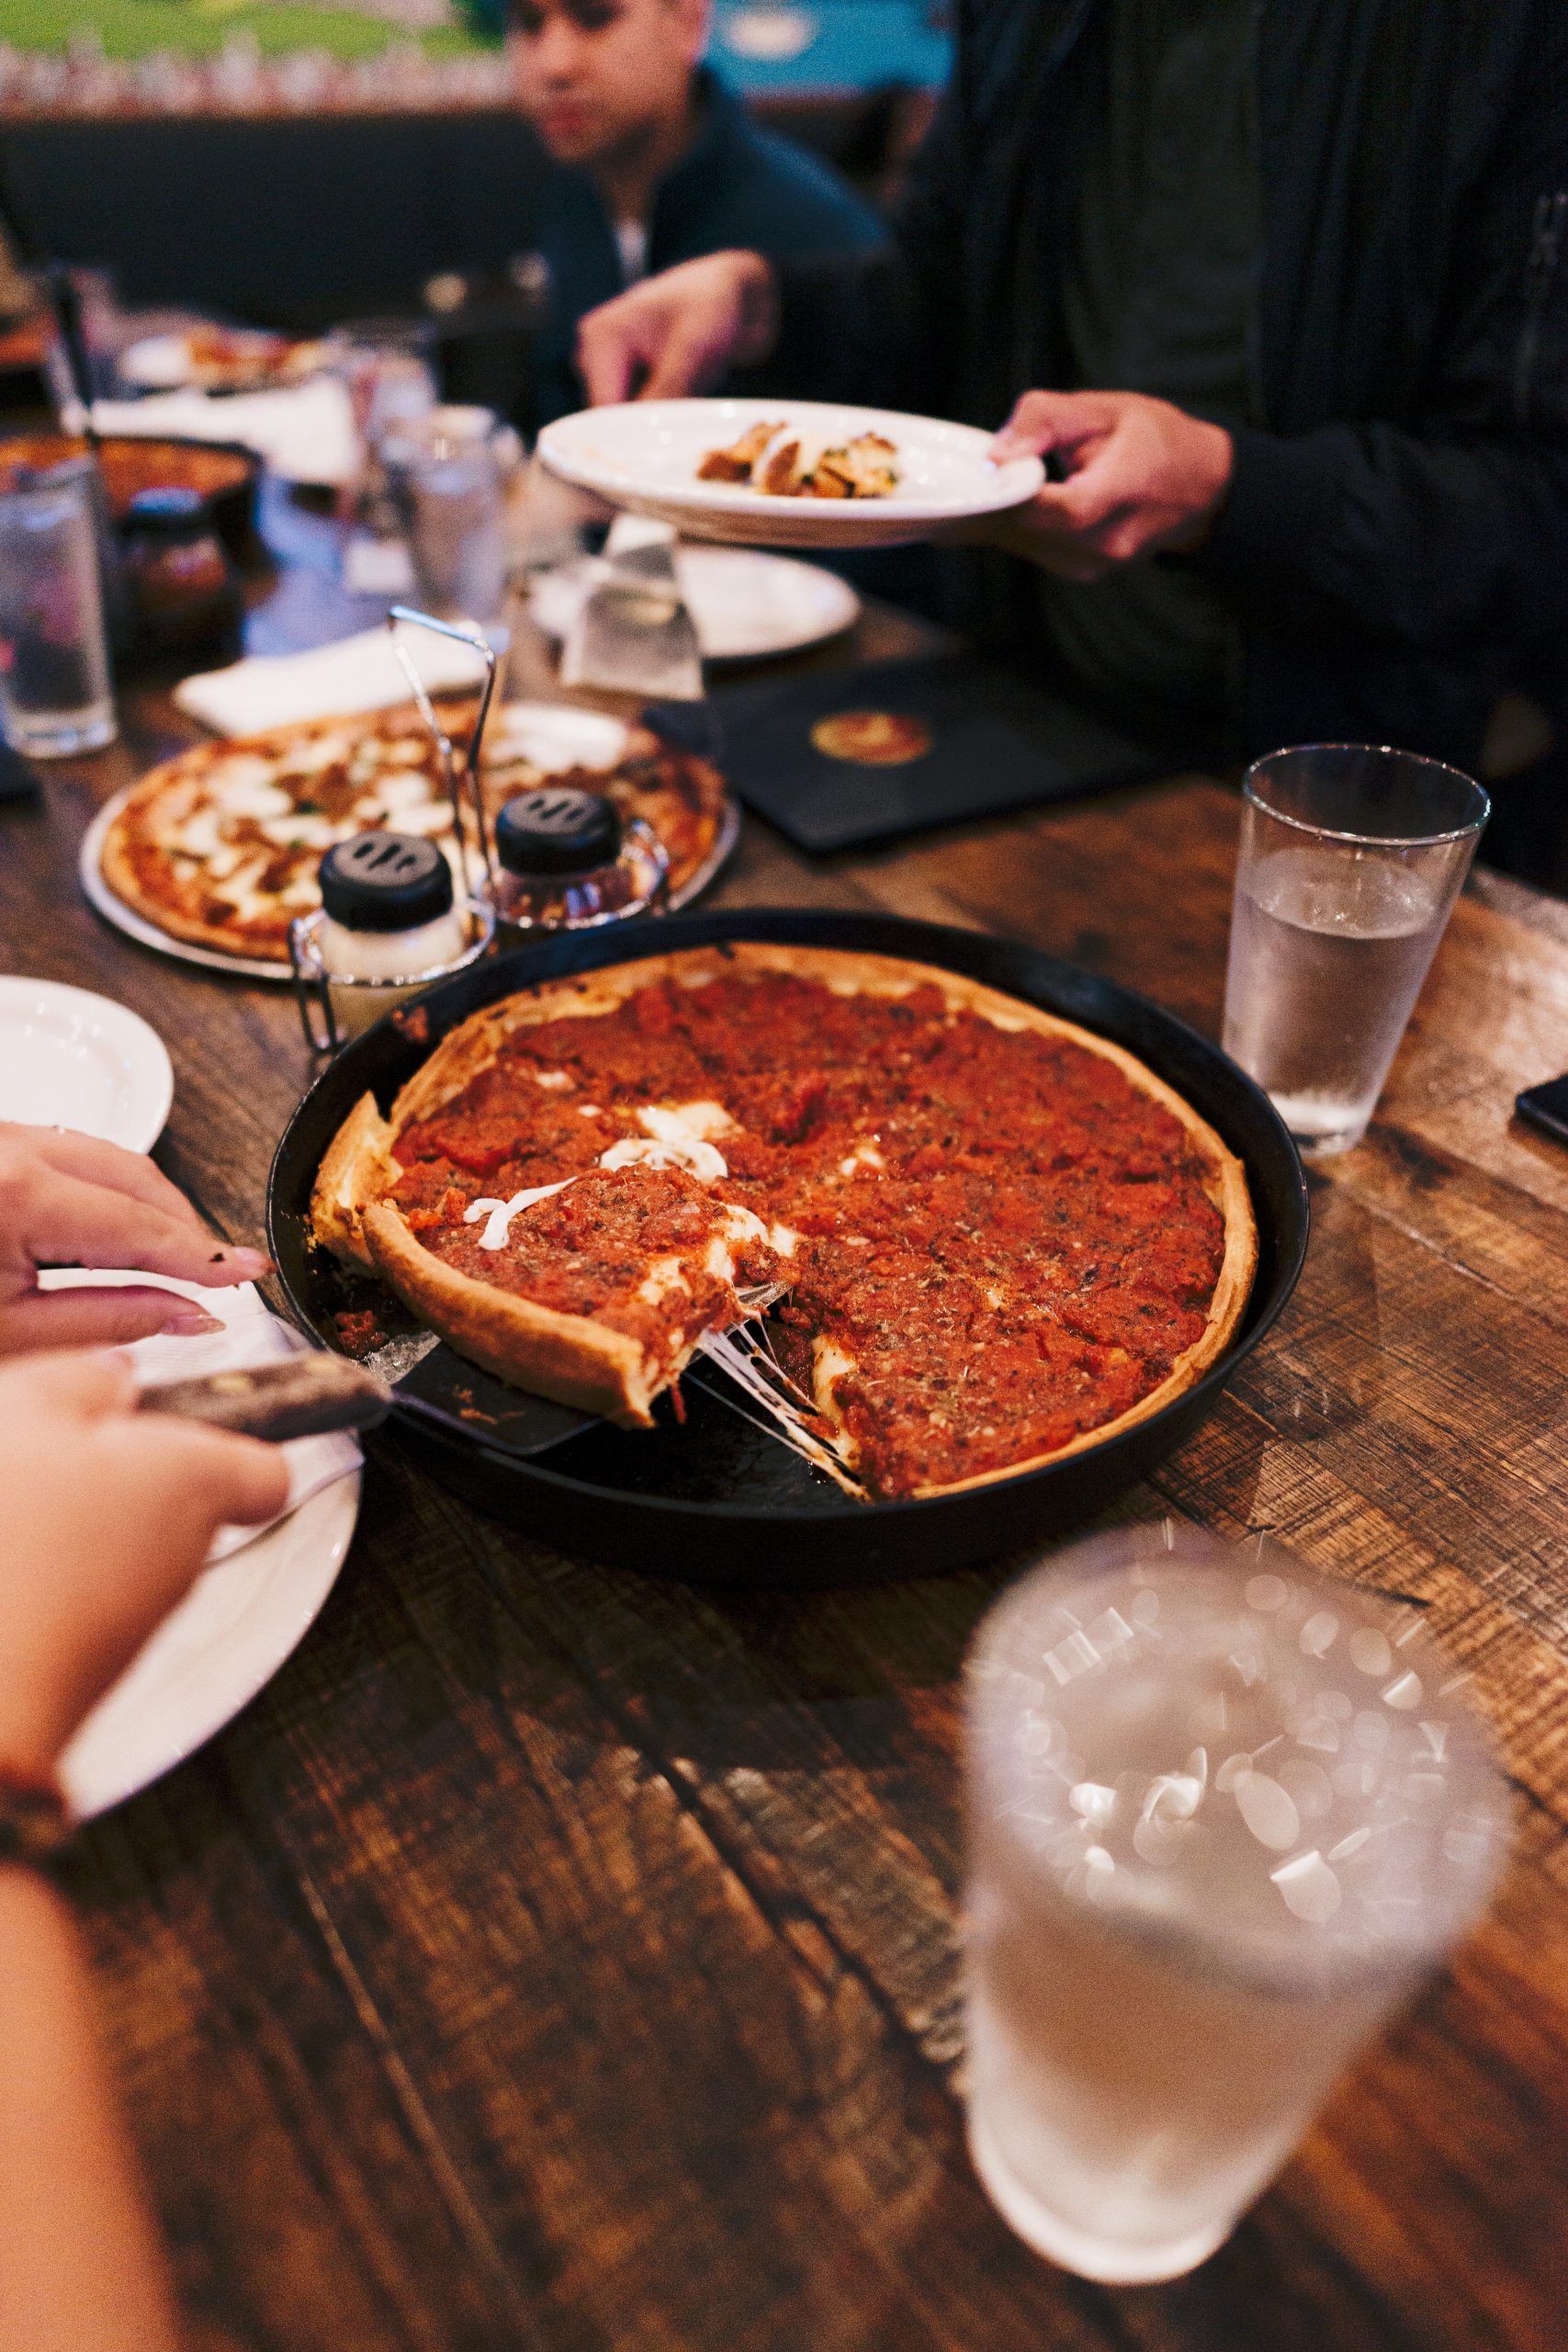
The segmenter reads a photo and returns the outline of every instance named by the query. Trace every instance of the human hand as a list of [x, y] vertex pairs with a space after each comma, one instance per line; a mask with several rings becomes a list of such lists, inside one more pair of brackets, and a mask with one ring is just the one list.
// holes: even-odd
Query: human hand
[[37, 1276], [40, 1264], [128, 1267], [220, 1288], [263, 1277], [271, 1266], [264, 1253], [216, 1242], [184, 1196], [144, 1157], [68, 1130], [0, 1123], [0, 1357], [41, 1349], [121, 1343], [162, 1331], [188, 1336], [218, 1328], [210, 1315], [176, 1293], [136, 1286], [39, 1291]]
[[777, 290], [772, 268], [761, 254], [731, 249], [684, 263], [641, 282], [584, 316], [578, 328], [576, 356], [592, 406], [640, 398], [682, 397], [712, 384], [731, 366], [753, 364], [766, 356], [777, 337]]
[[1128, 392], [1031, 392], [1023, 394], [992, 447], [998, 463], [1021, 456], [1055, 454], [1066, 468], [1066, 481], [1047, 483], [1030, 503], [999, 517], [985, 537], [1063, 578], [1094, 580], [1115, 566], [1163, 549], [1187, 550], [1201, 543], [1228, 490], [1235, 459], [1230, 434], [1163, 401]]
[[127, 1362], [114, 1355], [61, 1354], [0, 1369], [0, 1492], [6, 1496], [6, 1540], [0, 1567], [0, 1764], [28, 1773], [47, 1773], [77, 1724], [193, 1580], [220, 1524], [255, 1524], [278, 1513], [288, 1498], [288, 1465], [278, 1449], [164, 1415], [133, 1413], [134, 1383]]

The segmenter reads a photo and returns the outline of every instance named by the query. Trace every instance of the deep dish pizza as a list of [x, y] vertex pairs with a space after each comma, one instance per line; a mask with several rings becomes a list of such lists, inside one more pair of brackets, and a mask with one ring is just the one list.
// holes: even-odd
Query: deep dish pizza
[[[446, 782], [436, 751], [416, 710], [408, 708], [296, 724], [249, 739], [202, 743], [154, 767], [128, 796], [104, 838], [101, 873], [115, 897], [172, 937], [224, 953], [287, 965], [289, 923], [319, 904], [316, 876], [322, 854], [337, 842], [377, 828], [432, 836], [448, 855], [460, 889], [463, 876]], [[546, 764], [526, 707], [502, 706], [488, 724], [480, 772], [491, 817], [507, 799], [547, 779], [610, 795], [625, 816], [644, 818], [667, 850], [672, 896], [691, 885], [713, 860], [728, 814], [723, 781], [709, 763], [670, 748], [644, 728], [628, 728], [621, 755], [606, 769]], [[443, 715], [454, 741], [464, 740], [475, 706], [454, 704]]]
[[899, 960], [820, 949], [739, 944], [659, 957], [524, 991], [476, 1014], [448, 1035], [384, 1115], [366, 1095], [323, 1159], [310, 1210], [314, 1238], [344, 1259], [375, 1268], [405, 1302], [470, 1359], [523, 1386], [637, 1425], [705, 1340], [770, 1306], [773, 1345], [825, 1442], [874, 1497], [932, 1494], [1002, 1477], [1098, 1441], [1151, 1412], [1195, 1381], [1236, 1329], [1256, 1265], [1256, 1232], [1242, 1166], [1191, 1107], [1118, 1046], [953, 973]]

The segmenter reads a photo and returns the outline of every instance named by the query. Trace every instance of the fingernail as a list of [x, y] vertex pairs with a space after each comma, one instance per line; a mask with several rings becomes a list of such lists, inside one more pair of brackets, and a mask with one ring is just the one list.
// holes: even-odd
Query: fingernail
[[215, 1266], [220, 1266], [243, 1279], [257, 1280], [265, 1278], [275, 1271], [273, 1262], [265, 1253], [253, 1249], [236, 1247], [220, 1250], [215, 1252], [210, 1261]]
[[163, 1327], [164, 1334], [176, 1336], [201, 1336], [220, 1332], [225, 1328], [221, 1319], [192, 1305], [171, 1315]]

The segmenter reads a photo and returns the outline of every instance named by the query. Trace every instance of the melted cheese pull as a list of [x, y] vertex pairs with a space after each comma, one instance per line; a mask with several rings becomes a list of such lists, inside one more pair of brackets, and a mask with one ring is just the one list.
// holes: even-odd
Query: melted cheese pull
[[818, 1408], [828, 1413], [833, 1412], [833, 1390], [838, 1382], [855, 1369], [854, 1361], [833, 1340], [819, 1336], [813, 1345], [813, 1387]]
[[499, 1250], [507, 1244], [512, 1218], [539, 1201], [563, 1191], [575, 1178], [569, 1178], [548, 1185], [518, 1192], [506, 1202], [490, 1198], [481, 1198], [470, 1204], [465, 1212], [464, 1223], [472, 1224], [484, 1217], [488, 1220], [478, 1245], [489, 1250]]
[[635, 1114], [647, 1137], [627, 1136], [611, 1147], [601, 1156], [600, 1166], [611, 1170], [638, 1163], [654, 1168], [681, 1168], [704, 1183], [727, 1177], [728, 1165], [710, 1138], [731, 1129], [734, 1124], [721, 1105], [709, 1100], [671, 1106], [643, 1106]]
[[755, 1213], [737, 1204], [726, 1204], [723, 1207], [722, 1231], [710, 1241], [705, 1259], [705, 1271], [720, 1281], [733, 1284], [737, 1269], [731, 1249], [750, 1240], [771, 1241], [770, 1228]]
[[649, 1304], [658, 1306], [666, 1297], [679, 1292], [689, 1294], [691, 1287], [679, 1257], [670, 1256], [652, 1261], [648, 1273], [637, 1286], [637, 1296]]

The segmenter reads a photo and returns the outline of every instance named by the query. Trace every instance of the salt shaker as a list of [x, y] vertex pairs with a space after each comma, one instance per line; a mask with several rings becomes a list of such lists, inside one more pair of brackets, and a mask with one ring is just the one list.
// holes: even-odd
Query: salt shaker
[[513, 797], [503, 806], [495, 823], [495, 910], [502, 920], [520, 928], [587, 928], [662, 909], [669, 862], [661, 842], [641, 818], [623, 824], [616, 805], [608, 796], [565, 786], [542, 785]]
[[[494, 914], [487, 904], [456, 902], [451, 867], [430, 838], [378, 831], [361, 834], [329, 849], [318, 870], [322, 907], [290, 926], [290, 953], [306, 1036], [313, 1050], [331, 1051], [421, 989], [478, 959], [493, 936]], [[312, 1023], [312, 999], [321, 1022], [320, 1032]]]

